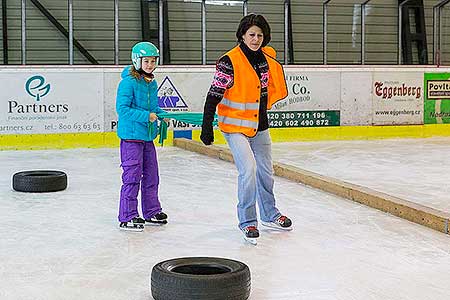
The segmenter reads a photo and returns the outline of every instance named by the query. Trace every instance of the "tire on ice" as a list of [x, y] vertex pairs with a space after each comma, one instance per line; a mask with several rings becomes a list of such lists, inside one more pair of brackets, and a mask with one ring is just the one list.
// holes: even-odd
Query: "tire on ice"
[[22, 171], [14, 174], [12, 180], [12, 186], [15, 191], [24, 192], [32, 192], [37, 193], [50, 192], [54, 192], [63, 190], [67, 188], [67, 174], [61, 171], [47, 170], [34, 170], [30, 171]]
[[186, 257], [167, 260], [156, 264], [152, 270], [150, 283], [151, 293], [155, 300], [244, 300], [248, 299], [250, 295], [251, 285], [250, 271], [247, 265], [239, 261], [222, 258], [208, 257]]

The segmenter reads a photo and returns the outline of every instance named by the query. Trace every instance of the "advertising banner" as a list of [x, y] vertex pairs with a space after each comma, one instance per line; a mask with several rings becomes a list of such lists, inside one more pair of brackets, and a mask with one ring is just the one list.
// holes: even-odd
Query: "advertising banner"
[[[306, 127], [350, 125], [386, 125], [450, 123], [450, 74], [447, 69], [427, 69], [427, 71], [441, 71], [433, 73], [424, 73], [423, 69], [412, 70], [406, 69], [392, 70], [369, 69], [315, 68], [301, 68], [289, 66], [284, 69], [288, 88], [288, 96], [275, 104], [269, 112], [270, 127]], [[116, 93], [123, 67], [87, 68], [48, 68], [0, 68], [0, 85], [2, 92], [2, 101], [0, 101], [0, 135], [68, 133], [109, 132], [117, 130], [117, 115], [115, 109]], [[155, 75], [158, 85], [158, 104], [165, 110], [171, 112], [201, 112], [215, 71], [213, 66], [201, 67], [197, 66], [181, 67], [161, 66], [156, 70]], [[171, 119], [168, 129], [188, 134], [198, 127]]]
[[373, 102], [373, 125], [390, 125], [413, 124], [422, 124], [423, 120], [423, 72], [374, 72], [372, 88]]
[[335, 71], [324, 72], [318, 71], [301, 72], [290, 69], [286, 69], [285, 74], [288, 91], [288, 97], [276, 103], [269, 112], [269, 123], [270, 127], [307, 127], [330, 126], [340, 126], [340, 73]]
[[[159, 87], [158, 92], [159, 105], [163, 109], [170, 112], [181, 112], [185, 111], [196, 112], [203, 112], [203, 108], [210, 85], [211, 85], [215, 69], [211, 68], [205, 71], [177, 72], [170, 73], [165, 71], [158, 79], [158, 83]], [[178, 120], [170, 119], [169, 129], [178, 130], [187, 130], [198, 129], [200, 126], [188, 124]]]
[[450, 73], [425, 73], [424, 78], [425, 95], [424, 106], [424, 124], [437, 124], [450, 123]]
[[104, 128], [103, 123], [103, 74], [102, 70], [94, 71], [79, 71], [63, 72], [55, 70], [40, 70], [36, 69], [25, 72], [4, 71], [0, 73], [0, 88], [2, 92], [2, 99], [0, 106], [0, 134], [34, 134], [57, 133], [102, 132]]

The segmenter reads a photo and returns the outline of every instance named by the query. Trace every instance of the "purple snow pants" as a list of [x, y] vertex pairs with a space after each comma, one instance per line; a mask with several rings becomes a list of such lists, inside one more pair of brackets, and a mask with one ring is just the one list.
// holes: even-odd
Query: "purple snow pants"
[[141, 201], [143, 217], [147, 219], [152, 217], [159, 212], [161, 212], [161, 206], [158, 197], [159, 176], [158, 171], [158, 166], [156, 150], [153, 142], [135, 141], [131, 141], [121, 140], [120, 146], [121, 160], [121, 167], [123, 168], [121, 194], [120, 192], [119, 222], [127, 222], [139, 215], [138, 210], [138, 202], [137, 198], [140, 186], [141, 188]]

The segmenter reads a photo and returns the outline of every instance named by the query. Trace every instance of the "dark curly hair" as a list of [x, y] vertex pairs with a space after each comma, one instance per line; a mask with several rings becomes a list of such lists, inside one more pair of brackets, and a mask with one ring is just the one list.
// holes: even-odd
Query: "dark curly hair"
[[259, 27], [262, 30], [263, 34], [263, 41], [261, 47], [265, 46], [270, 42], [271, 38], [271, 30], [269, 25], [265, 18], [261, 15], [253, 14], [249, 14], [241, 19], [240, 23], [236, 32], [236, 36], [239, 43], [243, 41], [243, 38], [242, 38], [250, 27], [255, 26]]

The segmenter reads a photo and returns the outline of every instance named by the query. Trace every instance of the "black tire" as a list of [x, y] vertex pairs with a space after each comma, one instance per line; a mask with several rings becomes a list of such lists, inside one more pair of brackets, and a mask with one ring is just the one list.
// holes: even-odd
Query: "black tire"
[[67, 174], [61, 171], [43, 170], [35, 170], [33, 171], [25, 171], [19, 172], [14, 174], [12, 179], [13, 189], [20, 192], [33, 192], [37, 193], [50, 192], [54, 192], [63, 190], [67, 188]]
[[157, 264], [152, 269], [150, 286], [152, 295], [155, 300], [245, 300], [249, 298], [251, 287], [250, 271], [247, 265], [241, 262], [224, 258], [204, 257], [188, 257], [184, 258], [178, 258], [164, 261]]

